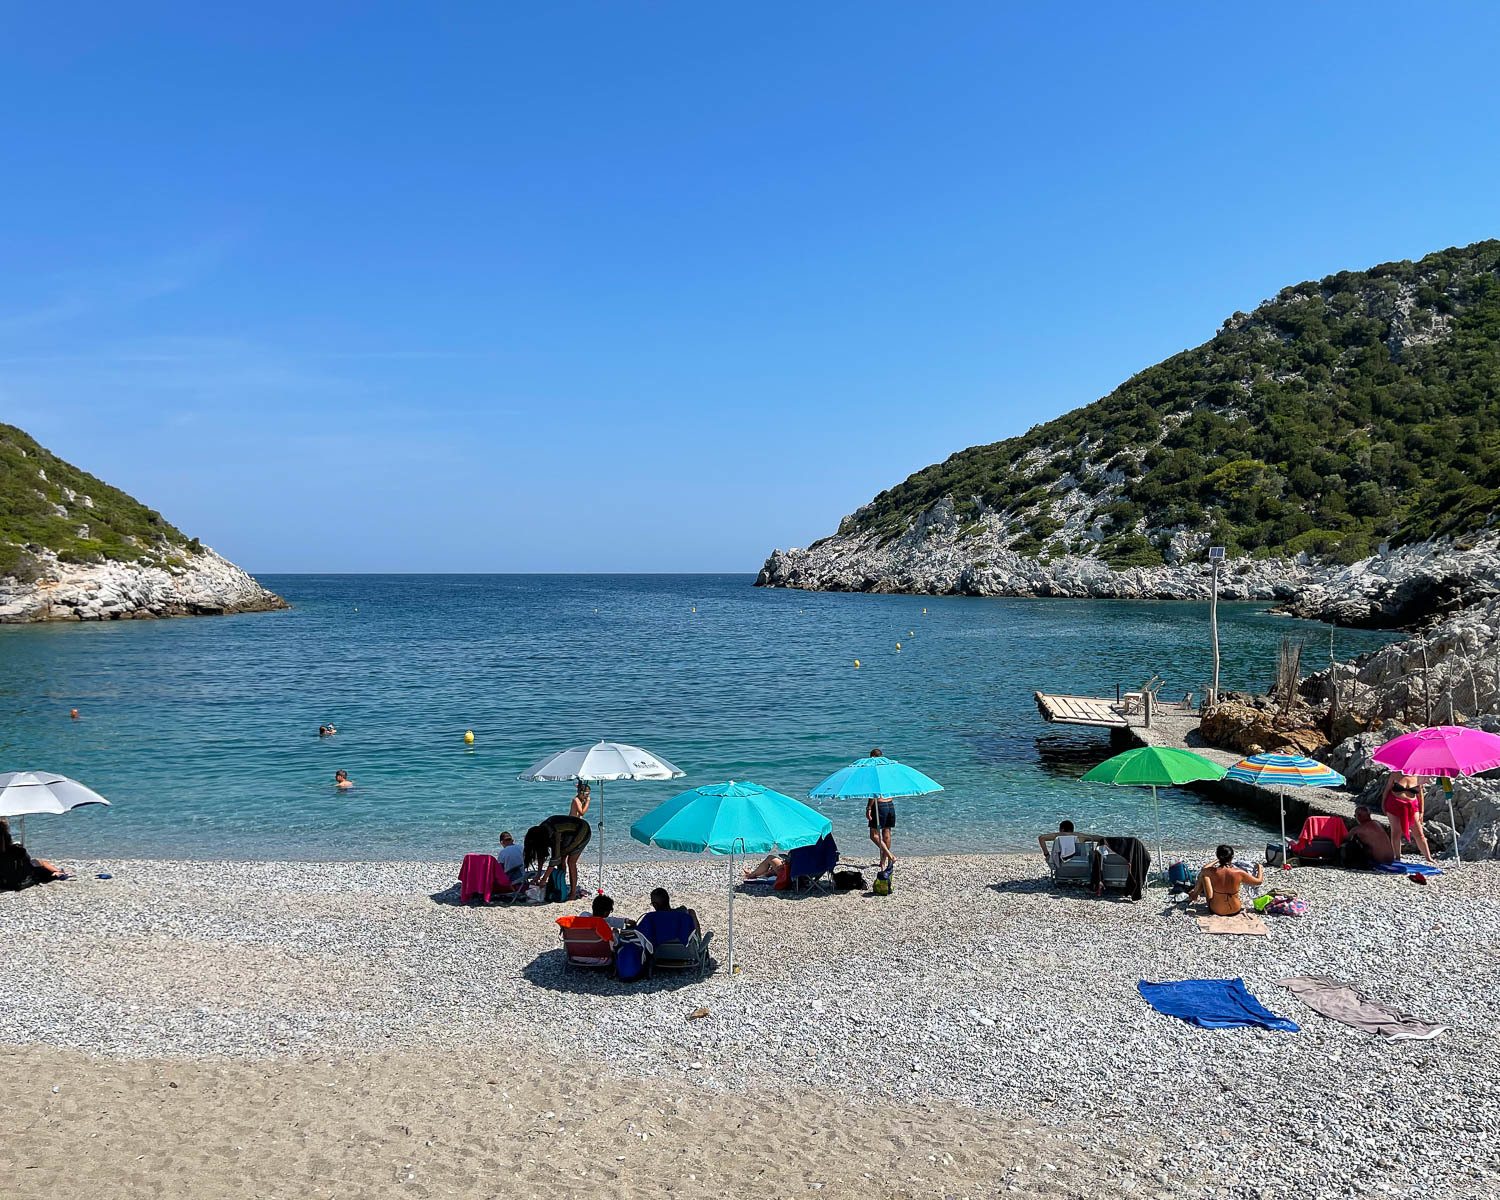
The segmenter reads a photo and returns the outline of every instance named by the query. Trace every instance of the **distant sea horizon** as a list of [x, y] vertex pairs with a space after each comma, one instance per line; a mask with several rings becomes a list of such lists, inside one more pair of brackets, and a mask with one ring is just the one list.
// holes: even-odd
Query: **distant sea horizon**
[[[286, 612], [169, 620], [0, 627], [0, 769], [51, 769], [82, 779], [114, 804], [27, 822], [34, 852], [50, 856], [290, 859], [454, 859], [567, 807], [568, 785], [521, 783], [515, 776], [546, 752], [604, 737], [643, 745], [686, 771], [677, 782], [606, 784], [606, 854], [615, 860], [660, 854], [627, 839], [631, 821], [681, 789], [730, 778], [754, 780], [802, 799], [826, 774], [877, 746], [939, 779], [943, 794], [899, 802], [898, 854], [1022, 850], [1063, 817], [1104, 832], [1147, 833], [1150, 793], [1079, 783], [1078, 775], [1111, 752], [1106, 733], [1047, 726], [1034, 711], [1034, 690], [1107, 692], [1162, 674], [1166, 698], [1201, 691], [1209, 670], [1206, 604], [1188, 601], [1071, 601], [805, 592], [753, 587], [753, 572], [686, 573], [456, 572], [259, 572], [256, 577], [293, 604]], [[1373, 649], [1398, 635], [1343, 629], [1268, 614], [1260, 604], [1220, 604], [1224, 688], [1265, 688], [1283, 635], [1304, 636], [1311, 661]], [[1254, 816], [1176, 788], [1161, 792], [1168, 849], [1197, 850], [1225, 839], [1254, 843], [1268, 831]], [[870, 851], [859, 805], [820, 803], [848, 856]], [[338, 767], [357, 782], [349, 793], [331, 787]], [[334, 738], [316, 736], [325, 721], [339, 727]]]

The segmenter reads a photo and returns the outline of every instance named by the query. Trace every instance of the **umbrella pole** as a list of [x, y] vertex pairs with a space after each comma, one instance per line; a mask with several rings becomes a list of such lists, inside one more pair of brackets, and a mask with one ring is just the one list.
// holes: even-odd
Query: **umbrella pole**
[[1282, 857], [1280, 866], [1282, 870], [1289, 869], [1289, 850], [1286, 836], [1285, 813], [1285, 789], [1283, 788], [1278, 791], [1279, 799], [1281, 848]]
[[1165, 877], [1166, 868], [1161, 828], [1158, 790], [1156, 785], [1152, 785], [1153, 804], [1156, 828], [1156, 839], [1158, 843], [1158, 852], [1157, 867], [1158, 873]]
[[599, 812], [598, 826], [599, 830], [599, 850], [597, 880], [597, 894], [604, 894], [605, 881], [604, 876], [605, 822], [605, 782], [600, 779]]
[[1454, 790], [1448, 790], [1447, 795], [1450, 811], [1450, 828], [1452, 829], [1454, 841], [1453, 852], [1455, 864], [1460, 861], [1459, 846], [1459, 832], [1456, 821], [1456, 813], [1454, 803]]
[[735, 856], [732, 850], [729, 856], [729, 891], [728, 914], [728, 952], [729, 973], [732, 978], [734, 972], [734, 940], [733, 917], [735, 886]]

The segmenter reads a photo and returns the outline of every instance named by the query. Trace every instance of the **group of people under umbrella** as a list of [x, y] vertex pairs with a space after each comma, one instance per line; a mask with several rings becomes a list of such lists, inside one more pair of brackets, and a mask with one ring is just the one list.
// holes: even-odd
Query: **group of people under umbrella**
[[[1171, 747], [1146, 746], [1119, 754], [1094, 767], [1083, 776], [1084, 781], [1151, 788], [1159, 865], [1163, 856], [1158, 788], [1210, 781], [1227, 780], [1276, 790], [1279, 798], [1280, 850], [1283, 865], [1287, 854], [1286, 794], [1287, 788], [1344, 786], [1346, 777], [1322, 762], [1299, 754], [1260, 753], [1244, 757], [1227, 768], [1193, 752]], [[1374, 751], [1373, 761], [1391, 770], [1381, 803], [1390, 824], [1390, 843], [1397, 858], [1403, 841], [1413, 841], [1424, 855], [1430, 858], [1423, 821], [1421, 776], [1444, 779], [1477, 774], [1500, 767], [1500, 735], [1462, 726], [1438, 726], [1416, 730], [1392, 739]], [[1451, 786], [1446, 791], [1456, 846], [1458, 833]]]
[[[692, 788], [655, 807], [630, 826], [631, 837], [641, 843], [675, 851], [720, 855], [729, 857], [728, 960], [733, 972], [735, 857], [810, 847], [833, 832], [830, 819], [797, 799], [751, 781], [729, 781]], [[832, 774], [809, 793], [811, 799], [867, 801], [872, 840], [880, 851], [882, 870], [894, 863], [890, 842], [897, 799], [940, 792], [942, 786], [921, 772], [875, 751]], [[600, 784], [598, 890], [604, 888], [604, 782], [618, 780], [666, 780], [684, 775], [675, 765], [639, 747], [621, 743], [601, 742], [551, 754], [520, 775], [524, 781], [574, 781]], [[577, 853], [565, 854], [572, 844], [559, 841], [552, 846], [551, 862], [570, 857], [576, 865]], [[555, 829], [582, 816], [576, 810], [565, 817], [549, 818]]]

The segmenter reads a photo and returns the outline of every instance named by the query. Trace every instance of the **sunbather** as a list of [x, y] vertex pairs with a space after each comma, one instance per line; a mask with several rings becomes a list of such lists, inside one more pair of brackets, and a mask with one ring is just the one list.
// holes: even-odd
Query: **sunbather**
[[1393, 772], [1387, 778], [1382, 796], [1382, 806], [1390, 827], [1389, 837], [1394, 861], [1402, 857], [1404, 839], [1414, 840], [1424, 859], [1431, 863], [1432, 857], [1423, 826], [1424, 800], [1423, 786], [1419, 777]]
[[591, 827], [587, 819], [566, 815], [554, 815], [528, 830], [523, 841], [523, 860], [526, 868], [540, 871], [544, 878], [557, 868], [566, 866], [570, 899], [578, 897], [577, 872], [579, 860], [592, 835]]
[[1368, 807], [1361, 805], [1355, 809], [1355, 823], [1350, 832], [1350, 838], [1346, 846], [1346, 861], [1351, 865], [1357, 865], [1349, 861], [1357, 856], [1366, 860], [1364, 865], [1393, 862], [1395, 856], [1389, 832], [1374, 821]]
[[0, 819], [0, 891], [17, 891], [34, 884], [44, 883], [66, 877], [65, 873], [49, 862], [31, 857], [23, 845], [12, 838], [7, 820]]
[[1264, 884], [1264, 874], [1258, 862], [1253, 875], [1233, 865], [1234, 849], [1226, 844], [1220, 844], [1215, 851], [1217, 862], [1204, 867], [1186, 899], [1189, 904], [1202, 897], [1211, 912], [1221, 916], [1233, 916], [1242, 911], [1240, 888], [1246, 884], [1259, 885]]
[[755, 865], [747, 868], [743, 872], [743, 878], [747, 880], [754, 880], [775, 877], [786, 864], [786, 857], [772, 853], [768, 855]]

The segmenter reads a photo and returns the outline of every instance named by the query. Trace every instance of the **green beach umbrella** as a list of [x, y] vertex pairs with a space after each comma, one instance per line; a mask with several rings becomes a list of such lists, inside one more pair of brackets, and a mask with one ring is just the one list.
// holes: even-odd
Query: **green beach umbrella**
[[1105, 760], [1083, 775], [1083, 781], [1113, 784], [1117, 786], [1149, 786], [1152, 792], [1158, 847], [1158, 870], [1164, 869], [1161, 860], [1164, 856], [1161, 833], [1158, 787], [1223, 779], [1227, 769], [1193, 752], [1168, 747], [1148, 746], [1128, 751]]

